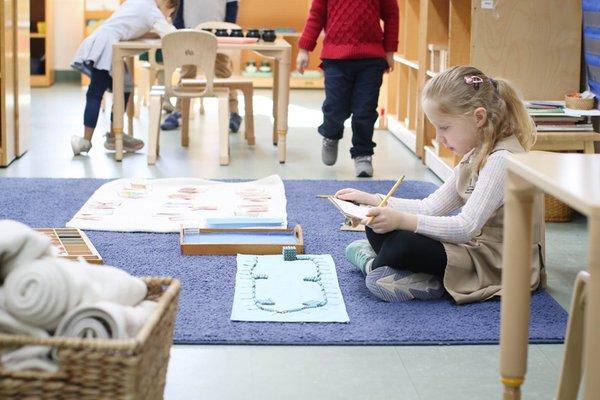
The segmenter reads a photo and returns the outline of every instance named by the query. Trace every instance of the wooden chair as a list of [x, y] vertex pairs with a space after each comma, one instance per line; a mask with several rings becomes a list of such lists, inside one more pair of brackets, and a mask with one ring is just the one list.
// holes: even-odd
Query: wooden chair
[[[214, 87], [227, 87], [230, 91], [235, 90], [240, 90], [243, 94], [244, 98], [245, 112], [244, 120], [245, 128], [245, 138], [250, 146], [255, 144], [253, 112], [253, 84], [251, 80], [240, 75], [241, 65], [241, 50], [228, 50], [224, 51], [220, 50], [218, 52], [228, 55], [232, 62], [232, 76], [227, 78], [215, 78], [214, 83]], [[211, 21], [197, 25], [196, 30], [209, 29], [242, 29], [239, 25], [227, 22]], [[203, 110], [201, 102], [201, 114]]]
[[[227, 165], [229, 161], [229, 140], [228, 103], [229, 89], [225, 87], [214, 88], [214, 69], [216, 57], [217, 42], [215, 36], [207, 32], [186, 29], [170, 33], [164, 36], [162, 40], [162, 49], [164, 58], [165, 86], [154, 86], [150, 94], [148, 145], [148, 164], [155, 164], [158, 151], [161, 110], [162, 103], [165, 96], [182, 98], [182, 144], [187, 145], [183, 140], [189, 136], [189, 120], [190, 100], [194, 98], [213, 97], [218, 98], [219, 126], [219, 157], [221, 165]], [[204, 76], [203, 80], [177, 78], [175, 84], [173, 79], [176, 72], [179, 74], [183, 66], [194, 66], [203, 72]]]

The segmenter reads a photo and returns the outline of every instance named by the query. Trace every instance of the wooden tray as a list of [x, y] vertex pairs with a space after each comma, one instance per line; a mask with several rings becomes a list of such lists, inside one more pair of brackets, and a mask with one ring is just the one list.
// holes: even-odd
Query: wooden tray
[[44, 234], [50, 237], [53, 245], [58, 249], [58, 256], [75, 261], [81, 257], [89, 263], [96, 264], [103, 264], [103, 260], [85, 233], [79, 229], [75, 228], [39, 228], [35, 230]]
[[249, 254], [263, 255], [270, 254], [281, 254], [283, 246], [295, 246], [298, 254], [302, 254], [304, 251], [302, 230], [300, 225], [296, 225], [293, 229], [258, 228], [254, 229], [221, 229], [199, 228], [182, 228], [180, 232], [180, 247], [183, 255], [203, 255]]

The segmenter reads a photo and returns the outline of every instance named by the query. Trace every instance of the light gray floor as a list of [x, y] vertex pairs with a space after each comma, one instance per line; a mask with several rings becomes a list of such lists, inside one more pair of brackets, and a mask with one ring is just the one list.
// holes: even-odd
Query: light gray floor
[[[498, 379], [499, 354], [498, 346], [326, 346], [179, 346], [173, 346], [165, 398], [174, 400], [195, 399], [483, 399], [501, 399], [501, 386]], [[324, 167], [320, 160], [320, 138], [315, 132], [320, 120], [321, 91], [291, 91], [287, 163], [278, 164], [276, 148], [271, 144], [270, 91], [256, 91], [254, 104], [257, 145], [251, 149], [236, 135], [232, 135], [231, 164], [225, 168], [218, 165], [215, 105], [208, 101], [206, 115], [193, 121], [189, 150], [179, 147], [179, 134], [166, 132], [162, 133], [161, 156], [155, 166], [147, 167], [145, 154], [127, 155], [122, 163], [117, 163], [102, 147], [102, 133], [108, 125], [108, 114], [102, 114], [90, 156], [73, 157], [68, 143], [72, 134], [80, 134], [85, 93], [77, 86], [57, 84], [48, 89], [35, 89], [32, 93], [32, 133], [30, 151], [6, 169], [0, 169], [0, 176], [25, 177], [161, 177], [192, 176], [208, 178], [256, 178], [276, 173], [285, 179], [354, 179], [351, 161], [347, 152], [350, 146], [349, 129], [340, 148], [340, 159], [334, 167]], [[569, 224], [549, 224], [547, 230], [547, 247], [549, 291], [566, 309], [569, 304], [575, 274], [586, 266], [585, 250], [587, 235], [585, 219], [579, 218]], [[403, 172], [407, 178], [439, 182], [418, 159], [389, 133], [380, 130], [376, 135], [375, 179], [395, 179]], [[551, 399], [554, 394], [562, 356], [562, 345], [532, 345], [529, 352], [529, 370], [524, 390], [526, 399]], [[140, 120], [136, 122], [136, 136], [145, 138], [147, 116], [143, 110]]]

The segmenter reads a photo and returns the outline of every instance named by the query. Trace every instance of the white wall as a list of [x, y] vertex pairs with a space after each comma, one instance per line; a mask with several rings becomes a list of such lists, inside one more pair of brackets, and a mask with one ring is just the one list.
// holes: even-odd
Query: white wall
[[54, 70], [71, 70], [70, 65], [73, 57], [83, 37], [83, 20], [84, 0], [52, 0], [54, 16], [53, 17], [54, 41]]

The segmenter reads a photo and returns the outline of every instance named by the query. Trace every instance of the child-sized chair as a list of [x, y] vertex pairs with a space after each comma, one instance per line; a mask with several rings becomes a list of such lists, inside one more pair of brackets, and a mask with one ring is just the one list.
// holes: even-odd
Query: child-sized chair
[[[241, 50], [219, 50], [219, 52], [226, 55], [230, 58], [232, 65], [232, 76], [225, 78], [215, 78], [214, 83], [214, 87], [227, 87], [230, 91], [239, 90], [243, 93], [245, 109], [244, 121], [245, 127], [245, 138], [250, 145], [255, 145], [253, 112], [253, 81], [240, 75], [241, 65]], [[229, 22], [213, 21], [209, 21], [200, 24], [195, 28], [196, 30], [209, 29], [213, 30], [220, 29], [225, 29], [229, 30], [236, 29], [241, 29], [241, 26]], [[203, 105], [201, 99], [201, 115], [203, 112]]]
[[[221, 166], [229, 164], [229, 123], [228, 119], [229, 109], [228, 102], [229, 88], [214, 88], [215, 65], [217, 44], [216, 37], [210, 33], [201, 31], [185, 29], [166, 34], [162, 39], [162, 50], [164, 59], [165, 81], [165, 86], [154, 86], [150, 94], [148, 145], [148, 164], [155, 164], [158, 151], [161, 110], [161, 106], [165, 96], [182, 98], [182, 141], [189, 136], [189, 120], [190, 100], [194, 98], [213, 97], [218, 98], [219, 126], [219, 157]], [[181, 69], [186, 66], [194, 66], [198, 71], [202, 71], [204, 76], [202, 80], [176, 78], [175, 84], [173, 79], [176, 72], [180, 74]]]

